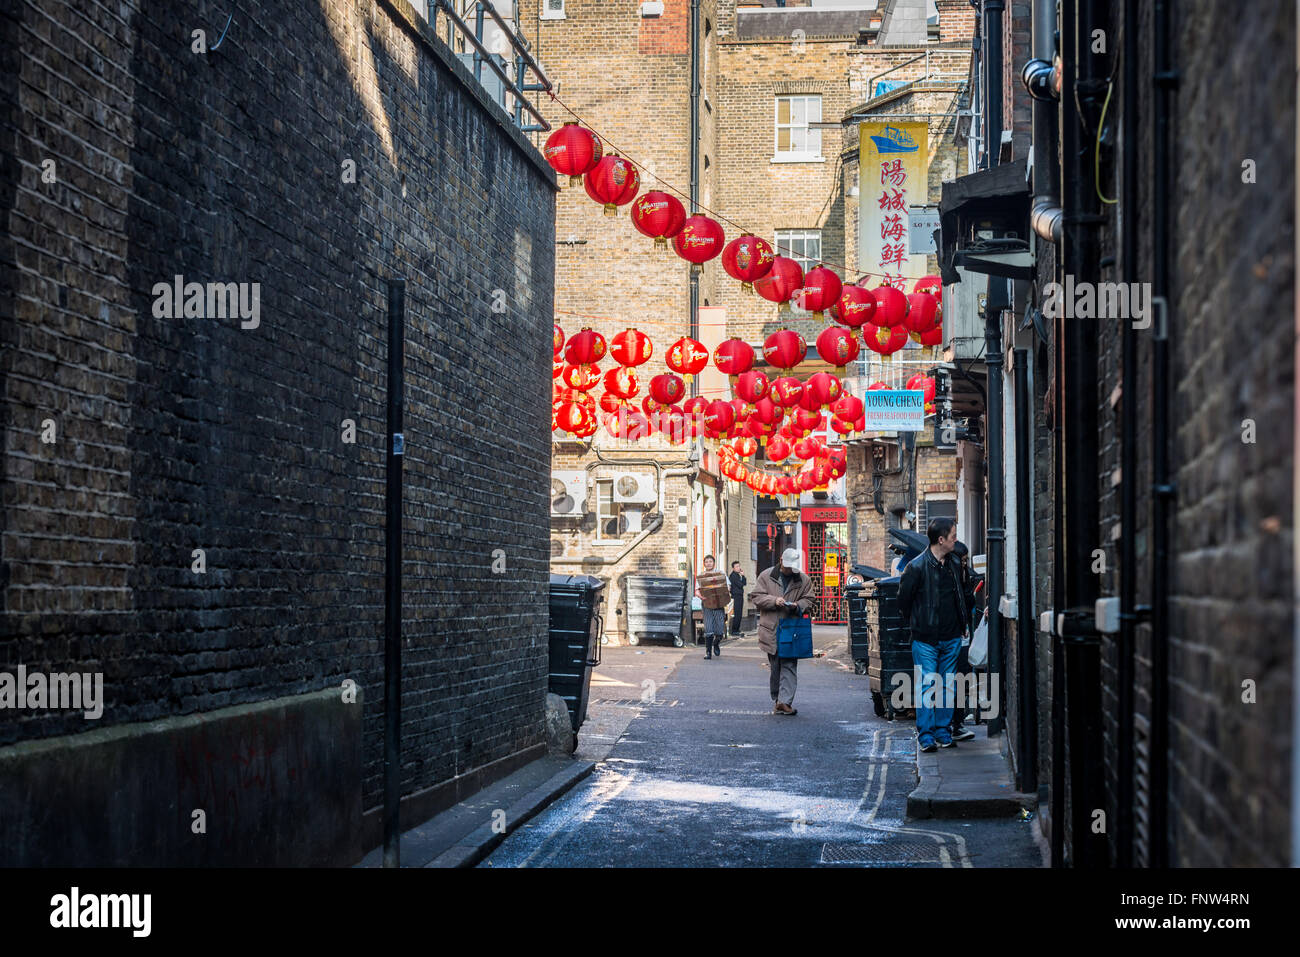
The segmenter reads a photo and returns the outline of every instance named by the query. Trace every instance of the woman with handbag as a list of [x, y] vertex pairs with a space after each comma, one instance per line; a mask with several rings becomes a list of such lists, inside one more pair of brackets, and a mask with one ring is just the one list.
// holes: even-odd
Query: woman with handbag
[[811, 657], [811, 629], [809, 621], [795, 630], [805, 647], [793, 651], [791, 645], [781, 648], [778, 642], [778, 633], [792, 630], [791, 625], [811, 612], [815, 598], [812, 580], [801, 571], [802, 554], [793, 547], [783, 551], [780, 563], [758, 575], [755, 589], [750, 596], [751, 604], [759, 611], [758, 636], [760, 648], [767, 653], [770, 670], [770, 689], [774, 714], [792, 716], [798, 713], [792, 704], [797, 685], [797, 661], [799, 657]]

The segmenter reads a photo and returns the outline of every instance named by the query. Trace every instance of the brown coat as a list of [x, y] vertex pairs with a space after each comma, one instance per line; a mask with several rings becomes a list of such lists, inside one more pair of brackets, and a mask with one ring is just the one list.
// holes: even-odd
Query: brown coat
[[796, 579], [783, 591], [779, 580], [780, 566], [776, 566], [759, 574], [754, 589], [750, 595], [751, 604], [760, 612], [758, 626], [758, 636], [760, 649], [773, 656], [777, 651], [775, 634], [778, 621], [783, 617], [787, 617], [791, 614], [777, 605], [777, 601], [782, 598], [797, 605], [799, 615], [805, 615], [812, 610], [815, 600], [813, 583], [807, 574], [799, 572]]

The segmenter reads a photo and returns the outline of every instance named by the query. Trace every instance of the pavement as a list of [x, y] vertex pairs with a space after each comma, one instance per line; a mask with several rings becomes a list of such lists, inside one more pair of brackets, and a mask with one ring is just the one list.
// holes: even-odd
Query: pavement
[[[866, 676], [854, 675], [843, 627], [818, 627], [813, 640], [822, 657], [800, 662], [795, 718], [772, 715], [766, 659], [753, 636], [725, 641], [721, 658], [706, 662], [700, 647], [607, 647], [594, 680], [589, 718], [579, 738], [579, 756], [597, 763], [594, 772], [553, 804], [512, 831], [478, 866], [482, 867], [605, 866], [775, 867], [780, 866], [917, 866], [921, 867], [1042, 866], [1043, 859], [1034, 824], [1005, 807], [1008, 816], [916, 821], [909, 818], [909, 797], [921, 786], [913, 725], [879, 719], [872, 712]], [[963, 754], [968, 767], [989, 767], [1002, 756], [966, 742], [939, 754], [945, 760]], [[972, 795], [975, 783], [939, 764], [938, 792], [956, 798], [958, 782]], [[954, 809], [935, 799], [930, 814]]]

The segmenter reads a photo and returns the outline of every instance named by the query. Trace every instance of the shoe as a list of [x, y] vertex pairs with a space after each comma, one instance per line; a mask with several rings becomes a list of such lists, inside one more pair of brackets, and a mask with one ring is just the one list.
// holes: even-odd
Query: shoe
[[935, 752], [937, 748], [934, 739], [927, 737], [920, 740], [919, 745], [920, 752], [925, 753]]
[[963, 726], [959, 726], [953, 733], [952, 736], [953, 741], [961, 741], [971, 739], [975, 737], [975, 733], [969, 729]]
[[713, 645], [713, 652], [716, 657], [720, 657], [721, 645], [721, 636], [714, 638]]
[[951, 737], [939, 739], [937, 743], [939, 748], [948, 748], [953, 747], [955, 743]]
[[775, 706], [774, 713], [790, 716], [796, 715], [798, 711], [790, 705], [778, 702]]

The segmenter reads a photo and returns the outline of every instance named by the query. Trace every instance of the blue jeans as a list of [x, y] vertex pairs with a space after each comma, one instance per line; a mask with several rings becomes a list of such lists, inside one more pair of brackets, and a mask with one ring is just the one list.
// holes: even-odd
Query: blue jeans
[[935, 644], [913, 641], [911, 645], [914, 665], [914, 702], [918, 739], [923, 745], [928, 739], [943, 743], [951, 740], [951, 724], [955, 694], [955, 667], [961, 648], [961, 638], [960, 636]]

